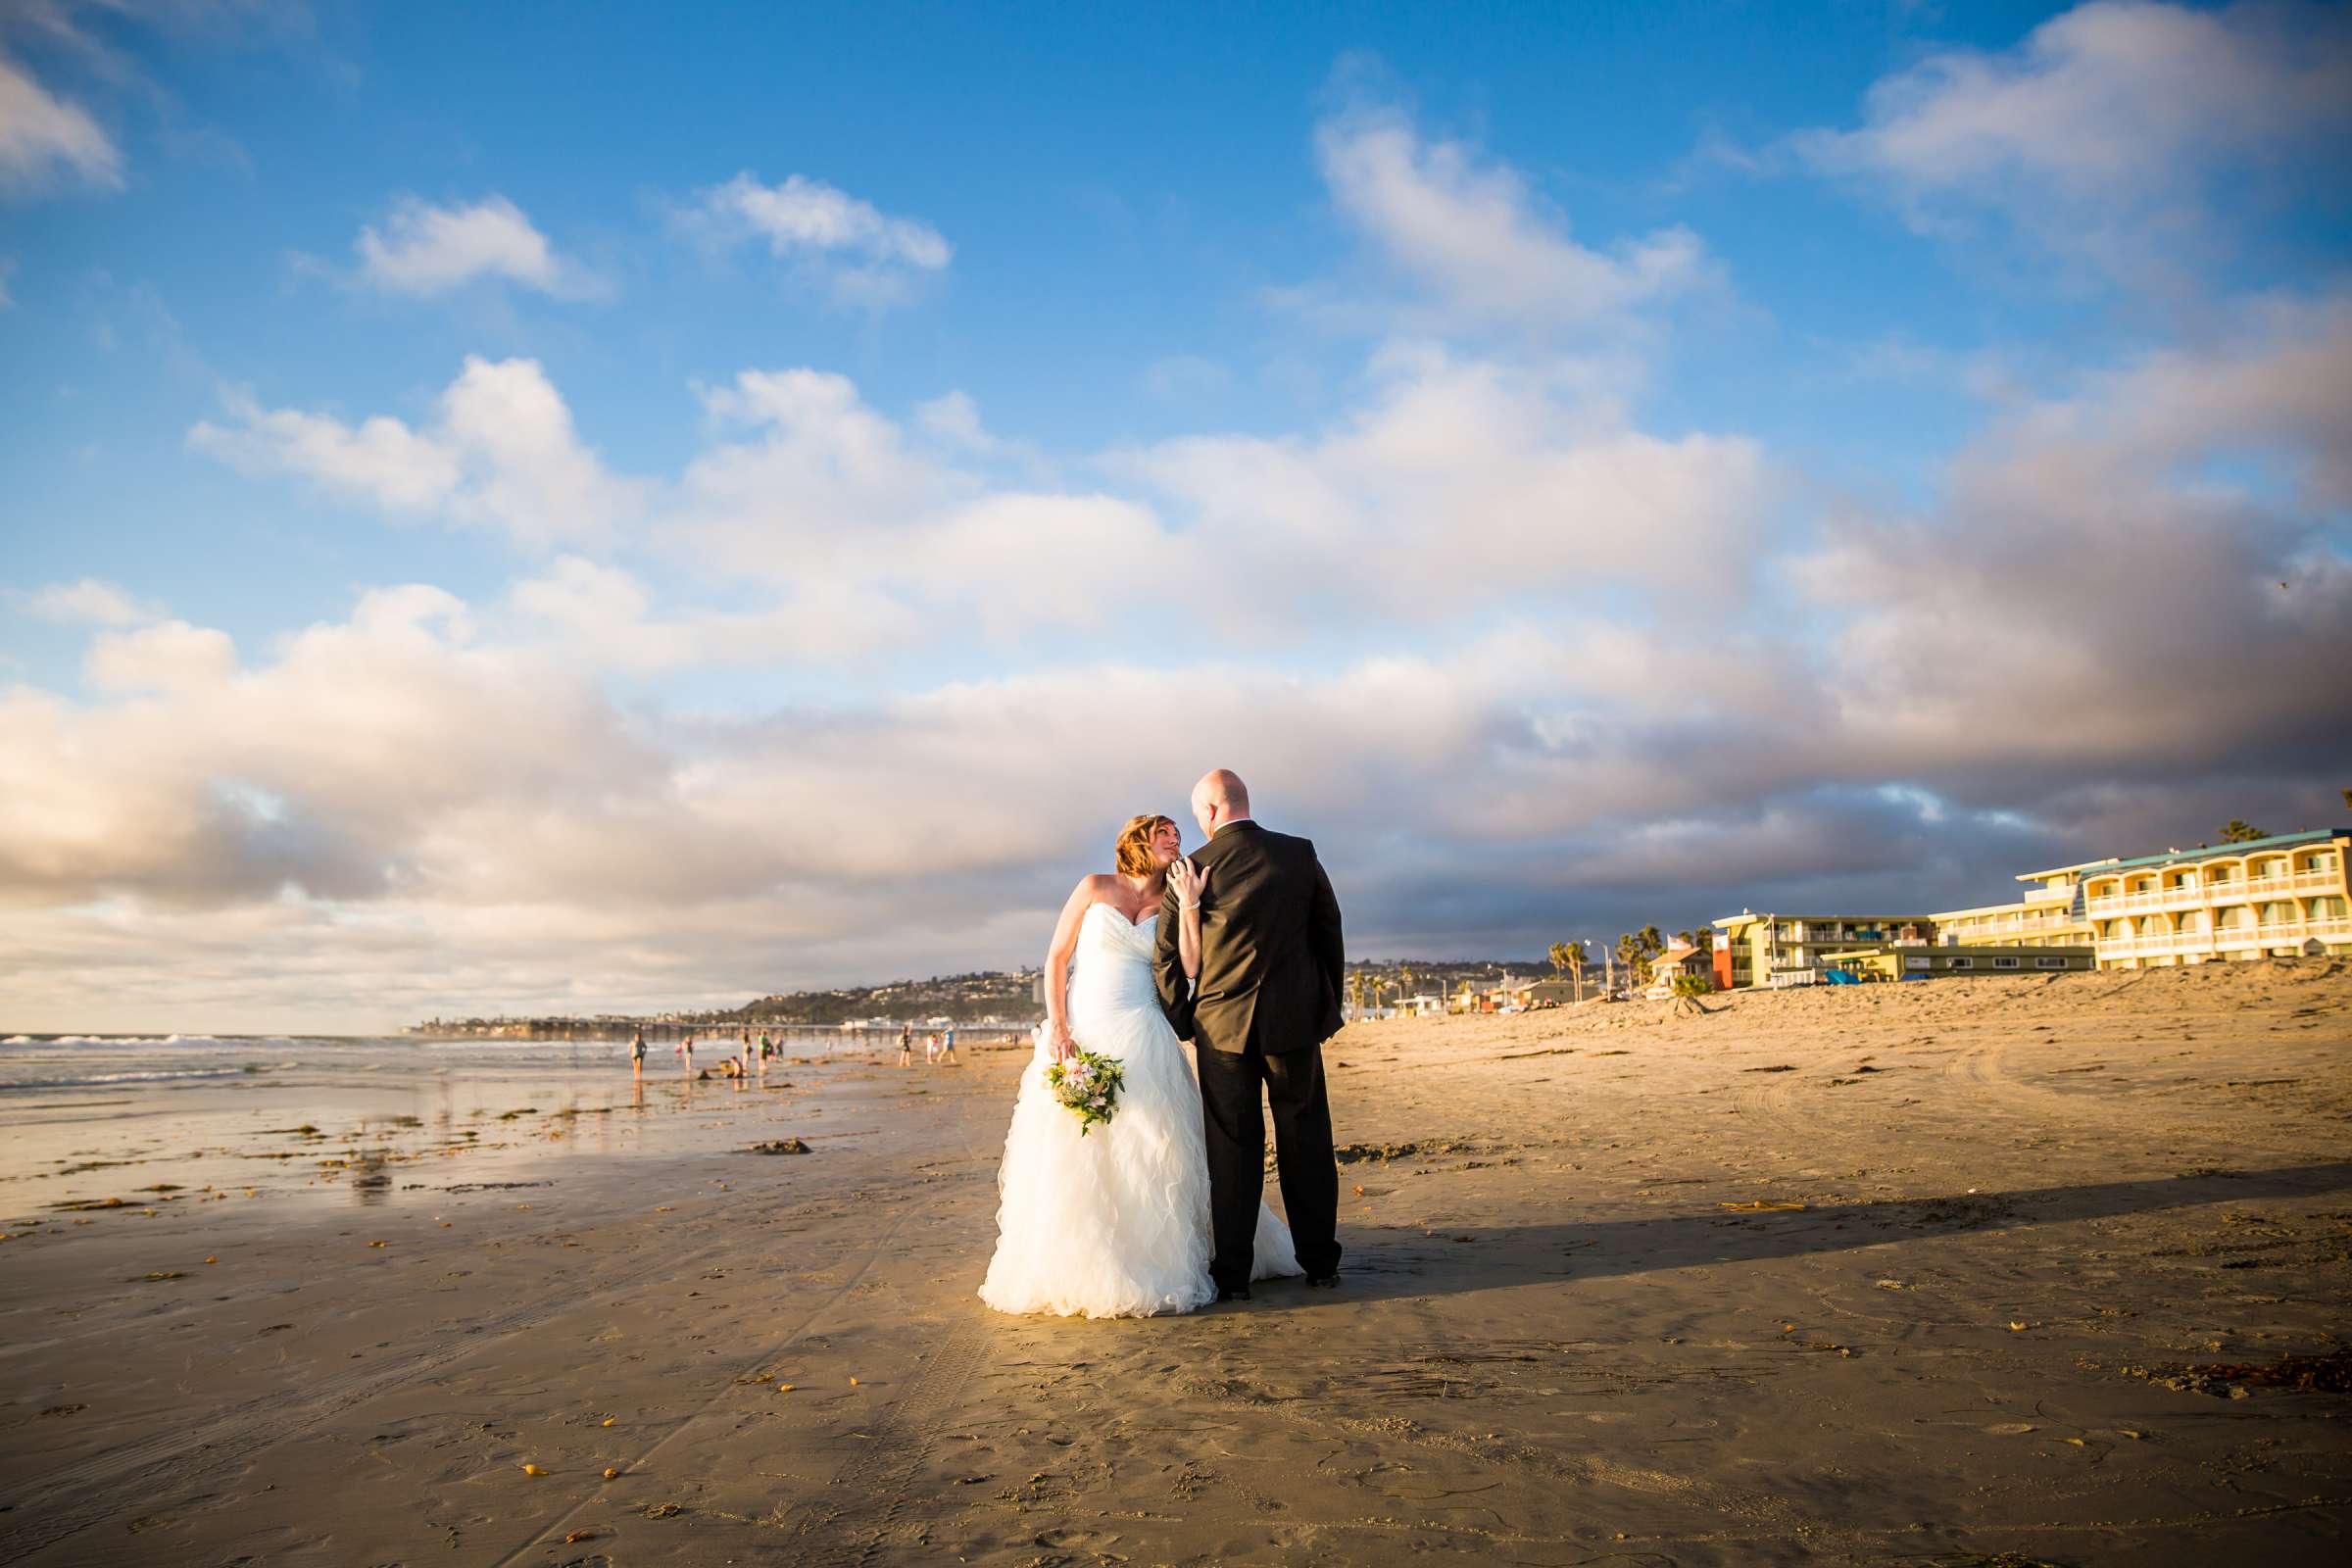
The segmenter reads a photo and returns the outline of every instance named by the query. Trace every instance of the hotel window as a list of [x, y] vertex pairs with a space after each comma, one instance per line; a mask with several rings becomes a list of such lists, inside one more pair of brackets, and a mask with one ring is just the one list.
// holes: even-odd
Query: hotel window
[[2067, 961], [2063, 956], [2036, 956], [2035, 962], [2036, 968], [2049, 969], [2061, 969], [2066, 967]]
[[2310, 917], [2315, 920], [2340, 920], [2346, 917], [2347, 904], [2344, 898], [2336, 896], [2321, 896], [2310, 901]]
[[2293, 904], [2280, 901], [2269, 901], [2260, 906], [2259, 921], [2263, 926], [2295, 923], [2296, 913]]
[[2016, 969], [2021, 967], [2021, 959], [2014, 957], [1995, 957], [1992, 965], [1997, 969]]
[[1965, 956], [1954, 956], [1949, 961], [1949, 967], [1954, 970], [1973, 969], [1973, 958]]

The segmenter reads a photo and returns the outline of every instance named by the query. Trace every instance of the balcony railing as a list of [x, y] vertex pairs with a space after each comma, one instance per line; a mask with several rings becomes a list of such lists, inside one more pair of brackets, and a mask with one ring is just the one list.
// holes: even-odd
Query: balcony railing
[[1984, 923], [1973, 920], [1944, 921], [1938, 928], [1939, 935], [1963, 943], [1973, 939], [1999, 938], [2082, 929], [2082, 922], [2066, 915], [2036, 915], [2031, 918], [1998, 917]]
[[2184, 932], [2118, 938], [2101, 937], [2096, 944], [2099, 957], [2181, 956], [2208, 956], [2220, 953], [2300, 945], [2313, 938], [2331, 943], [2352, 940], [2352, 918], [2330, 919], [2230, 927], [2209, 932]]
[[2133, 893], [2089, 897], [2085, 902], [2086, 912], [2092, 915], [2207, 906], [2294, 893], [2341, 893], [2347, 890], [2342, 871], [2330, 869], [2283, 876], [2263, 877]]

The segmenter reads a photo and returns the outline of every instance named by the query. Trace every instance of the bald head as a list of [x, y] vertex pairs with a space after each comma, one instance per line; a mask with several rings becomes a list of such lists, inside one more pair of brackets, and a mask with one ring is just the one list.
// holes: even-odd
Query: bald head
[[1242, 779], [1229, 769], [1218, 768], [1206, 773], [1194, 787], [1191, 798], [1192, 810], [1204, 836], [1213, 836], [1219, 827], [1227, 822], [1250, 819], [1250, 809], [1248, 790]]

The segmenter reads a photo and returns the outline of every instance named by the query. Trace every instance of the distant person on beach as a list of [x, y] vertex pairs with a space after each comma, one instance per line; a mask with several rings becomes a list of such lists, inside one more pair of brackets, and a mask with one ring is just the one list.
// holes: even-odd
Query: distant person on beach
[[940, 1060], [942, 1065], [959, 1065], [956, 1053], [956, 1028], [951, 1024], [944, 1033]]
[[911, 1066], [912, 1035], [911, 1023], [902, 1025], [899, 1037], [898, 1066]]
[[633, 1075], [642, 1077], [647, 1052], [647, 1047], [641, 1031], [633, 1034], [630, 1049]]

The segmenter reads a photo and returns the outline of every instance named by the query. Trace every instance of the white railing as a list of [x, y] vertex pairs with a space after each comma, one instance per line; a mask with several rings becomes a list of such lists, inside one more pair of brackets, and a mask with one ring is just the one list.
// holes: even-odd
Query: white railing
[[2202, 906], [2292, 893], [2345, 893], [2347, 884], [2341, 870], [2330, 869], [2277, 876], [2239, 879], [2132, 893], [2094, 896], [2085, 899], [2086, 911], [2092, 915]]
[[2297, 946], [2314, 937], [2327, 942], [2352, 941], [2352, 919], [2331, 919], [2231, 927], [2210, 932], [2186, 932], [2120, 938], [2099, 937], [2096, 946], [2100, 957], [2210, 955], [2220, 952]]
[[2020, 919], [2012, 917], [2002, 918], [1993, 923], [1979, 923], [1973, 920], [1946, 921], [1937, 928], [1941, 936], [1968, 939], [2002, 938], [2080, 929], [2082, 923], [2069, 916], [2057, 915]]

